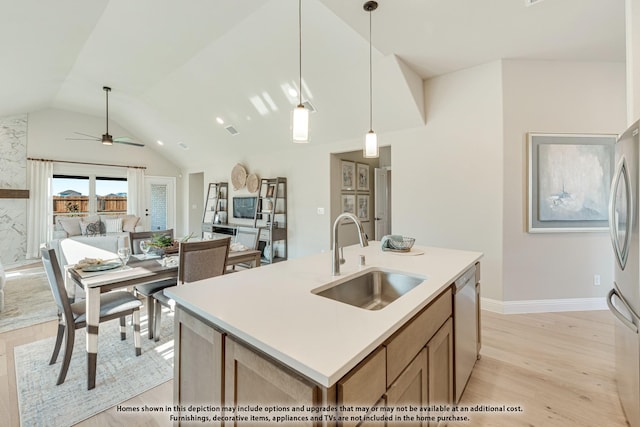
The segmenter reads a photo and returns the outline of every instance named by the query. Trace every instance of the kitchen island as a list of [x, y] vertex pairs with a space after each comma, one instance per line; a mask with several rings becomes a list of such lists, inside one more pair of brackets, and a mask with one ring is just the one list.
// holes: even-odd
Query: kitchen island
[[[376, 241], [367, 247], [352, 246], [344, 248], [345, 263], [339, 276], [331, 276], [331, 252], [324, 253], [214, 278], [165, 290], [166, 294], [176, 301], [174, 379], [174, 403], [181, 411], [177, 419], [187, 420], [201, 408], [203, 413], [241, 417], [228, 409], [238, 407], [259, 412], [268, 407], [280, 407], [275, 413], [288, 417], [292, 408], [303, 410], [308, 422], [291, 421], [296, 425], [351, 425], [359, 425], [366, 413], [400, 405], [410, 389], [409, 402], [428, 404], [453, 403], [453, 312], [452, 283], [481, 258], [482, 253], [416, 246], [409, 254], [383, 252]], [[317, 295], [319, 291], [340, 283], [371, 268], [399, 272], [423, 278], [423, 282], [380, 310], [367, 310]], [[326, 410], [314, 416], [313, 407], [322, 407]], [[365, 266], [359, 266], [360, 255], [365, 255]]]

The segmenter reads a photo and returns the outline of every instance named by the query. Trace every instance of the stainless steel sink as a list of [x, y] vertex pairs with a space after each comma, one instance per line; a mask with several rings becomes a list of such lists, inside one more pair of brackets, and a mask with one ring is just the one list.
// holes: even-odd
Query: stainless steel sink
[[311, 292], [317, 295], [347, 304], [369, 310], [380, 310], [423, 282], [427, 278], [418, 276], [409, 275], [402, 273], [383, 271], [385, 270], [373, 270], [348, 279], [345, 281], [327, 288], [323, 287], [312, 290]]

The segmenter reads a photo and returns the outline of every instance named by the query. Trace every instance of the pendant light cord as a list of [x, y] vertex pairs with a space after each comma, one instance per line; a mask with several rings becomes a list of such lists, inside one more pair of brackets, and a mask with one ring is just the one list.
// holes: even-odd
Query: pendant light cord
[[302, 78], [302, 40], [301, 9], [301, 0], [299, 0], [299, 103], [298, 107], [302, 107], [302, 82], [301, 84]]
[[372, 29], [371, 31], [372, 24], [372, 20], [371, 11], [369, 11], [369, 45], [370, 43], [369, 50], [369, 74], [370, 80], [369, 84], [370, 98], [370, 131], [372, 131], [372, 38]]

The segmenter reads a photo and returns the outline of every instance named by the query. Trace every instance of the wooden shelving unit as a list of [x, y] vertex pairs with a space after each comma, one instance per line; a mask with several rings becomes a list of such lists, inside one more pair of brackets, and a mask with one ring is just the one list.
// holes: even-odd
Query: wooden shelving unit
[[264, 242], [265, 248], [262, 263], [269, 263], [281, 261], [288, 259], [287, 204], [287, 180], [283, 177], [275, 178], [262, 178], [260, 185], [259, 196], [253, 226], [260, 229], [260, 242]]
[[226, 224], [228, 217], [228, 182], [217, 182], [215, 183], [209, 183], [202, 220], [202, 237], [205, 237], [205, 233], [215, 233], [215, 225]]

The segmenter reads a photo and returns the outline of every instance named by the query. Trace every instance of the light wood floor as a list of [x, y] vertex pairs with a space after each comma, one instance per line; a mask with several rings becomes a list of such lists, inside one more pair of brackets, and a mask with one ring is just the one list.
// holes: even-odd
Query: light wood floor
[[[614, 379], [613, 316], [607, 311], [552, 313], [520, 315], [503, 315], [487, 312], [482, 313], [483, 340], [482, 357], [477, 363], [460, 405], [471, 408], [480, 405], [503, 406], [501, 405], [521, 406], [524, 411], [514, 415], [500, 412], [485, 413], [469, 412], [471, 423], [452, 425], [504, 427], [522, 426], [551, 427], [559, 426], [600, 427], [622, 427], [626, 425], [615, 387]], [[49, 323], [0, 334], [0, 425], [19, 426], [13, 354], [13, 347], [55, 334], [55, 322]], [[154, 417], [126, 416], [112, 408], [79, 424], [85, 426], [171, 426], [165, 415]], [[172, 404], [172, 380], [124, 403], [131, 406], [159, 404]]]

